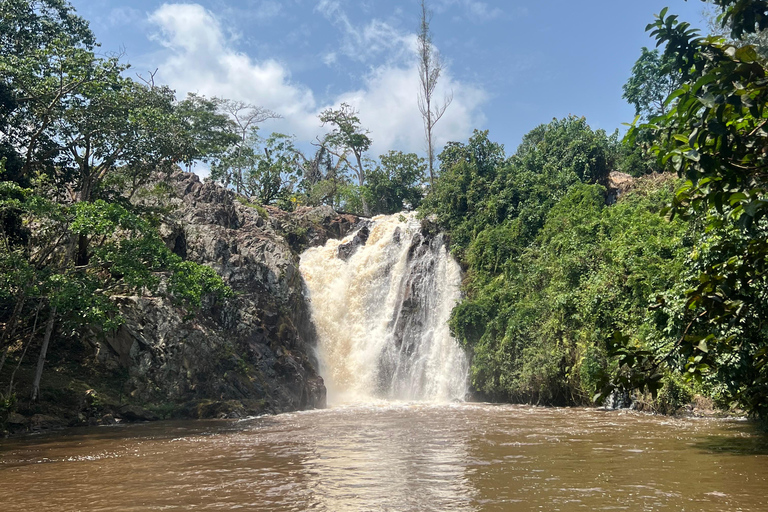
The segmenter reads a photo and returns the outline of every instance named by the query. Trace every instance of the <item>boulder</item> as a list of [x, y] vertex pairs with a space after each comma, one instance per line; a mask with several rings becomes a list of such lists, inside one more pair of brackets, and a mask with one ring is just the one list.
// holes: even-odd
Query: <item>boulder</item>
[[64, 419], [57, 417], [41, 414], [34, 414], [28, 421], [29, 430], [37, 431], [62, 428], [68, 426], [68, 421]]
[[141, 407], [134, 405], [123, 405], [117, 412], [117, 417], [129, 422], [152, 421], [156, 421], [160, 418], [153, 413]]

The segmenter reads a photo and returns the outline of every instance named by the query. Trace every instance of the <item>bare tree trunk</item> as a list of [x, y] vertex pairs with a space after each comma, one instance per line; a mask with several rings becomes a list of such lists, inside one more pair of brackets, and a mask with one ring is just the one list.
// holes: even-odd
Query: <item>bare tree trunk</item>
[[364, 170], [362, 165], [361, 156], [356, 153], [355, 154], [358, 168], [357, 172], [360, 189], [360, 196], [362, 201], [363, 213], [364, 217], [370, 217], [370, 209], [368, 205], [362, 190], [364, 185]]
[[10, 376], [9, 381], [7, 396], [10, 396], [13, 391], [15, 376], [23, 361], [28, 350], [31, 345], [34, 338], [37, 333], [39, 313], [44, 301], [40, 300], [35, 313], [35, 317], [31, 334], [25, 345], [21, 355], [15, 367]]
[[9, 349], [9, 346], [6, 346], [3, 350], [2, 357], [0, 357], [0, 372], [2, 372], [2, 369], [5, 363]]
[[33, 402], [37, 401], [39, 393], [39, 387], [46, 356], [54, 326], [57, 309], [55, 305], [51, 310], [47, 325], [39, 358], [38, 359], [35, 375], [32, 387], [31, 399]]
[[452, 94], [446, 96], [442, 104], [437, 106], [433, 105], [433, 97], [438, 81], [443, 69], [443, 63], [438, 53], [432, 45], [432, 39], [429, 26], [432, 13], [427, 9], [426, 0], [422, 0], [420, 26], [418, 37], [418, 47], [420, 90], [418, 97], [419, 108], [424, 124], [430, 186], [434, 186], [435, 175], [434, 170], [434, 164], [435, 154], [433, 132], [435, 124], [440, 120], [453, 98]]

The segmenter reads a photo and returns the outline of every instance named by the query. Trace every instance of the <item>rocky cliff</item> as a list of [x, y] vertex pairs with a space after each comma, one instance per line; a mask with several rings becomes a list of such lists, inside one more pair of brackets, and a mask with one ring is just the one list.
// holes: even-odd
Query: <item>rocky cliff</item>
[[[335, 213], [330, 207], [302, 208], [290, 213], [258, 206], [213, 183], [203, 182], [194, 174], [178, 172], [152, 191], [146, 190], [137, 201], [164, 210], [161, 234], [169, 247], [182, 258], [213, 267], [234, 292], [233, 298], [205, 300], [200, 311], [187, 311], [160, 294], [117, 298], [125, 322], [117, 332], [105, 333], [96, 328], [79, 339], [80, 369], [72, 369], [72, 353], [60, 358], [71, 363], [58, 369], [54, 352], [49, 372], [58, 376], [43, 379], [43, 398], [63, 393], [69, 408], [49, 413], [59, 416], [59, 424], [93, 423], [166, 417], [227, 417], [325, 407], [326, 390], [314, 357], [314, 335], [303, 293], [303, 281], [298, 269], [300, 250], [335, 237], [343, 237], [359, 223], [357, 217]], [[19, 428], [36, 428], [30, 411], [14, 416]], [[50, 386], [67, 388], [53, 391]], [[62, 372], [71, 377], [62, 380]]]

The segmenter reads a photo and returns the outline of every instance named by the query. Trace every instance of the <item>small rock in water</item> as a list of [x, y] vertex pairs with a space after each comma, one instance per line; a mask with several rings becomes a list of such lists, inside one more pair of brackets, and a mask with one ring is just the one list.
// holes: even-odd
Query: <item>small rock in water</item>
[[118, 413], [119, 417], [127, 421], [133, 422], [136, 421], [155, 421], [159, 419], [155, 414], [141, 407], [133, 405], [125, 405], [119, 409]]

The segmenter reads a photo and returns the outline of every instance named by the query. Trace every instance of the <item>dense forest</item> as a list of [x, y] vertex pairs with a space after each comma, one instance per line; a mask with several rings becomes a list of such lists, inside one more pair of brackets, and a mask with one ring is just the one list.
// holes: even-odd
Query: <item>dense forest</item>
[[[337, 210], [367, 216], [416, 208], [449, 234], [452, 250], [466, 271], [465, 298], [454, 310], [450, 329], [472, 355], [471, 385], [481, 398], [545, 404], [589, 404], [630, 393], [652, 410], [673, 413], [700, 394], [723, 408], [735, 408], [764, 419], [768, 414], [767, 237], [766, 162], [768, 78], [762, 34], [768, 26], [768, 1], [716, 0], [720, 15], [713, 23], [719, 34], [706, 37], [664, 10], [648, 28], [661, 50], [643, 49], [623, 93], [639, 114], [625, 138], [590, 128], [584, 118], [572, 116], [533, 128], [511, 156], [486, 131], [476, 131], [467, 142], [449, 142], [434, 161], [431, 130], [449, 104], [422, 103], [429, 153], [426, 158], [393, 150], [375, 159], [368, 155], [372, 140], [351, 104], [325, 110], [317, 117], [320, 133], [307, 153], [289, 134], [260, 135], [259, 124], [281, 114], [243, 102], [191, 94], [183, 99], [148, 75], [130, 78], [121, 56], [103, 56], [88, 25], [65, 0], [1, 0], [0, 5], [0, 322], [0, 419], [21, 401], [37, 401], [49, 345], [71, 339], [93, 326], [112, 331], [123, 322], [114, 298], [129, 293], [164, 293], [193, 315], [207, 296], [225, 299], [233, 293], [212, 268], [186, 260], [165, 243], [158, 232], [164, 209], [140, 198], [169, 194], [163, 179], [179, 169], [211, 168], [210, 179], [234, 191], [244, 204], [291, 211], [304, 206], [329, 205]], [[428, 23], [419, 35], [425, 100], [442, 68], [432, 57]], [[19, 387], [11, 366], [18, 368], [26, 358], [36, 360], [34, 376]], [[610, 179], [615, 171], [632, 177], [631, 184], [617, 193]]]

